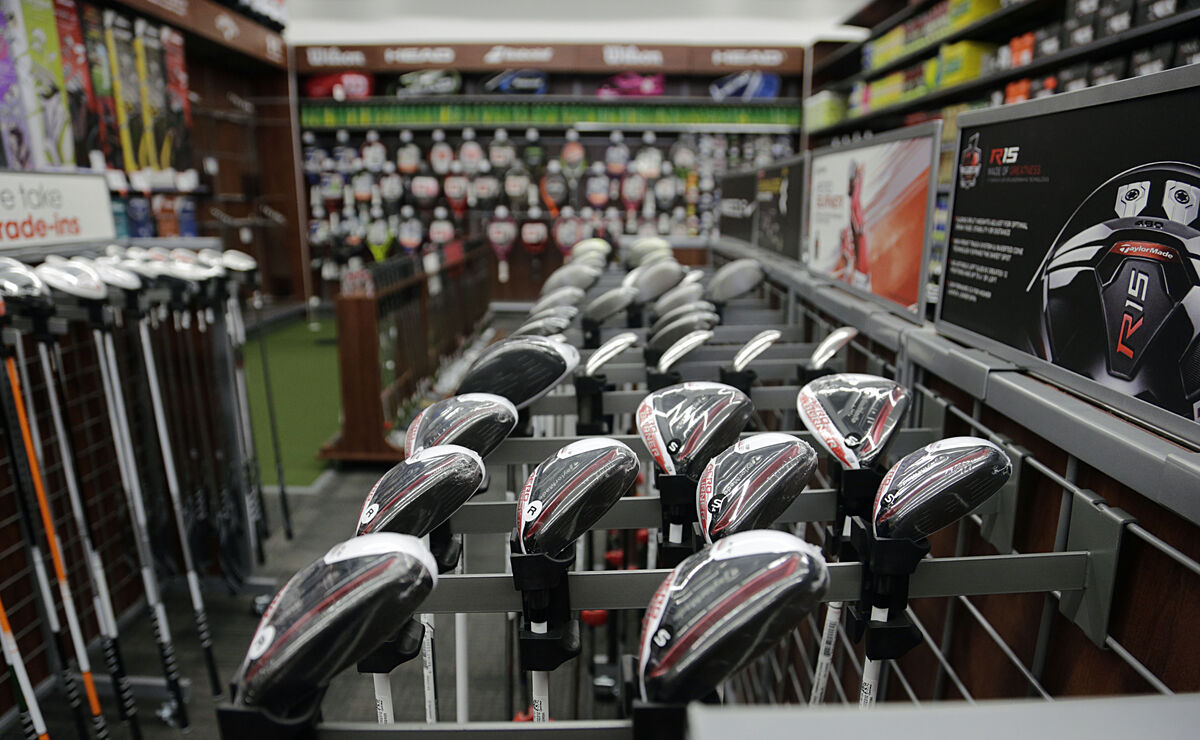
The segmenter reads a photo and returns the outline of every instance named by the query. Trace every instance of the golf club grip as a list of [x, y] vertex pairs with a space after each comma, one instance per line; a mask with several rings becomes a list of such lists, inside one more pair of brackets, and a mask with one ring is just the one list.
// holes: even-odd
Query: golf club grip
[[91, 717], [96, 740], [110, 740], [110, 734], [109, 734], [106, 721], [102, 714], [95, 714]]
[[102, 637], [101, 641], [107, 667], [109, 671], [114, 691], [118, 701], [118, 715], [121, 720], [129, 724], [130, 734], [135, 740], [142, 737], [140, 726], [138, 719], [136, 703], [126, 674], [120, 649], [116, 638]]
[[20, 710], [19, 715], [23, 737], [27, 740], [39, 740], [39, 736], [34, 726], [32, 718], [26, 710]]
[[830, 602], [822, 632], [822, 639], [818, 656], [818, 661], [814, 671], [813, 685], [811, 690], [809, 704], [818, 704], [823, 702], [836, 645], [836, 637], [843, 607], [841, 602]]
[[86, 719], [84, 715], [82, 703], [74, 677], [68, 667], [65, 656], [69, 654], [64, 651], [61, 636], [59, 634], [58, 649], [62, 666], [59, 671], [59, 680], [65, 697], [75, 720], [77, 731], [82, 739], [88, 737]]
[[175, 705], [175, 717], [181, 730], [189, 728], [189, 722], [173, 646], [156, 614], [154, 621], [154, 628], [160, 656], [168, 689]]

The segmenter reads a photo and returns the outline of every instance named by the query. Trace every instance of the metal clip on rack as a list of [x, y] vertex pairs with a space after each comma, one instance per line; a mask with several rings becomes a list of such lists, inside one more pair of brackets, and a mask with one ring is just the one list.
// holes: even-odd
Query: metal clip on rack
[[[510, 559], [513, 584], [521, 594], [522, 612], [519, 633], [519, 650], [520, 666], [523, 671], [551, 671], [581, 653], [580, 622], [572, 617], [567, 573], [575, 561], [575, 550], [569, 547], [569, 554], [557, 559], [545, 553], [522, 553], [518, 551], [515, 529], [510, 543], [511, 549]], [[545, 632], [534, 632], [531, 626], [535, 623], [545, 624]]]

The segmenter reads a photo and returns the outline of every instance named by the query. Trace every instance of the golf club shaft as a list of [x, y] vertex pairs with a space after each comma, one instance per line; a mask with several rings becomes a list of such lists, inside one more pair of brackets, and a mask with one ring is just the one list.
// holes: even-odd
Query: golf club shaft
[[[859, 709], [869, 709], [875, 704], [882, 661], [866, 658], [864, 662], [862, 681], [859, 697]], [[888, 618], [888, 609], [874, 606], [871, 611], [871, 621], [887, 622]]]
[[[468, 618], [466, 614], [460, 612], [455, 614], [455, 678], [456, 722], [464, 723], [469, 721], [469, 655]], [[467, 539], [465, 533], [462, 537], [460, 557], [456, 572], [461, 575], [466, 573], [467, 545]]]
[[[549, 672], [543, 671], [531, 671], [530, 681], [531, 685], [531, 696], [532, 718], [534, 722], [549, 722]], [[548, 626], [545, 622], [530, 622], [530, 631], [537, 634], [546, 634]]]
[[425, 705], [425, 717], [427, 723], [434, 723], [438, 721], [437, 693], [435, 666], [434, 633], [435, 629], [434, 616], [430, 614], [420, 614], [420, 621], [424, 628], [421, 650]]
[[379, 724], [392, 724], [394, 720], [394, 712], [389, 674], [378, 674], [372, 674], [376, 702], [377, 720]]
[[[248, 496], [254, 495], [257, 505], [254, 510], [258, 517], [254, 524], [259, 542], [268, 535], [267, 519], [258, 458], [252, 430], [244, 363], [245, 334], [240, 322], [240, 312], [237, 308], [237, 298], [231, 295], [226, 304], [227, 327], [226, 332], [233, 360], [233, 374], [235, 394], [235, 411], [238, 442], [242, 455], [242, 461]], [[261, 544], [258, 551], [262, 555]]]
[[[810, 704], [820, 704], [823, 700], [832, 663], [833, 656], [836, 650], [836, 638], [843, 608], [842, 602], [829, 602], [827, 614], [822, 633], [822, 639], [818, 654], [818, 660], [814, 670], [814, 677], [810, 697]], [[852, 527], [852, 519], [847, 515], [844, 519], [841, 534], [842, 540], [850, 538]]]
[[39, 740], [49, 740], [47, 728], [40, 710], [36, 694], [31, 683], [8, 618], [7, 611], [0, 600], [0, 647], [9, 666], [12, 683], [16, 684], [12, 689], [24, 716], [28, 718], [29, 725], [26, 732], [26, 737], [35, 737]]
[[[256, 292], [253, 298], [256, 315], [260, 329], [260, 335], [258, 341], [261, 361], [263, 381], [277, 479], [279, 488], [281, 511], [285, 535], [288, 540], [293, 539], [293, 530], [280, 445], [266, 341], [267, 335], [262, 323], [261, 312], [261, 298]], [[245, 334], [239, 308], [238, 320]], [[235, 299], [234, 306], [238, 306]]]

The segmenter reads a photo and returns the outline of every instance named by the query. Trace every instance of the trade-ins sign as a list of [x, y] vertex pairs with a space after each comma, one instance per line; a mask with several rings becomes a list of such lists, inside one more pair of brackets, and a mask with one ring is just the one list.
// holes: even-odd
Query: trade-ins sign
[[106, 178], [98, 174], [42, 174], [0, 171], [0, 251], [33, 246], [48, 246], [71, 243], [112, 240], [116, 236]]

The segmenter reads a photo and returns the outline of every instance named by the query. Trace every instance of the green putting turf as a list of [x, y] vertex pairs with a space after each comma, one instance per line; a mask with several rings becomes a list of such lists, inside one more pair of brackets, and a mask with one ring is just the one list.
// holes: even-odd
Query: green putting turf
[[[306, 321], [299, 321], [271, 331], [266, 336], [273, 395], [286, 482], [294, 487], [311, 485], [328, 464], [317, 457], [320, 448], [339, 428], [340, 392], [338, 382], [337, 348], [335, 342], [335, 323], [331, 317], [323, 320], [319, 331], [311, 331]], [[264, 485], [277, 485], [277, 478], [267, 408], [260, 349], [257, 338], [249, 340], [245, 349], [245, 364], [254, 435]]]

